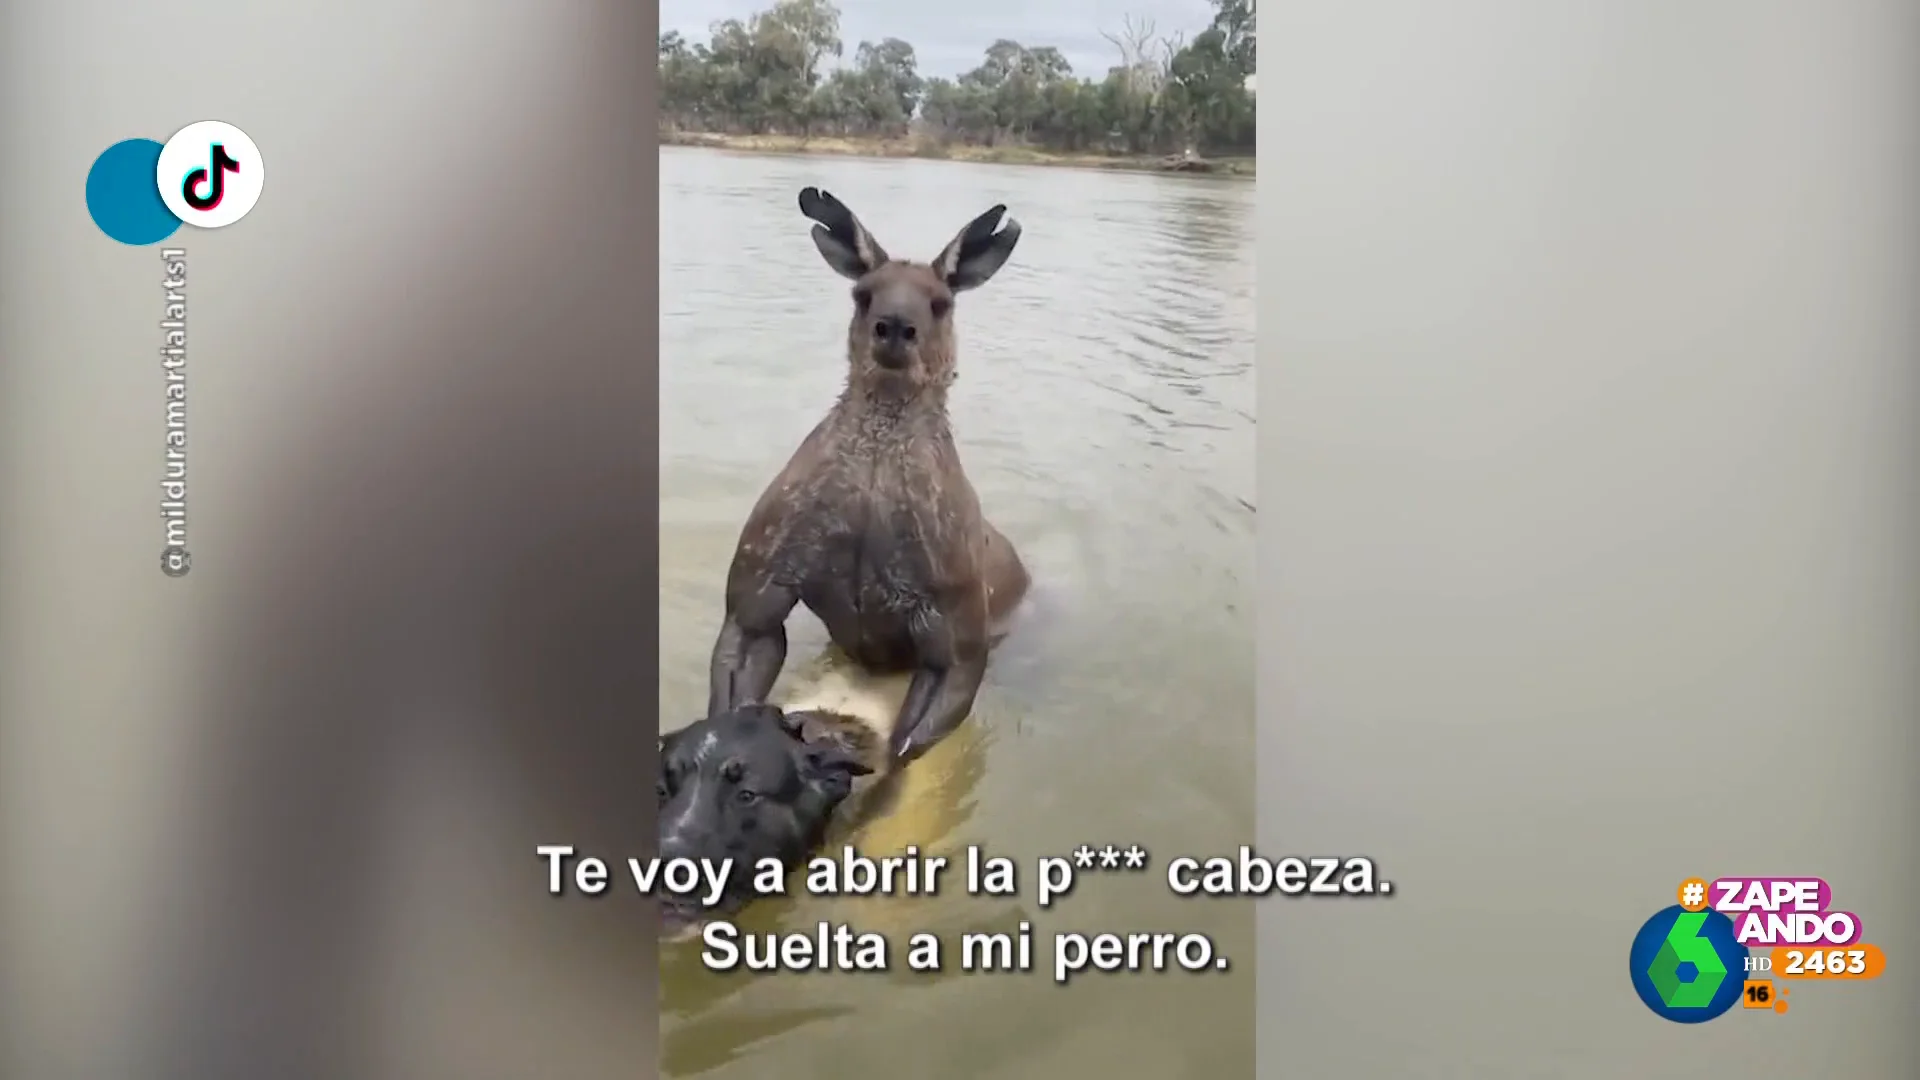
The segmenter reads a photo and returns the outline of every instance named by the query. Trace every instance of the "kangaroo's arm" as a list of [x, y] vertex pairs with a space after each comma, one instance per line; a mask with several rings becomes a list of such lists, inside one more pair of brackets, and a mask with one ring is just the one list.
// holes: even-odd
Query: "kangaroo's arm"
[[780, 473], [761, 495], [743, 527], [727, 577], [723, 620], [710, 660], [709, 716], [765, 701], [784, 666], [788, 647], [784, 623], [799, 600], [799, 591], [790, 574], [781, 574], [778, 564], [786, 519], [792, 509], [792, 499], [826, 452], [830, 416], [816, 425]]
[[954, 731], [969, 716], [985, 676], [989, 648], [988, 617], [985, 590], [976, 580], [942, 609], [925, 611], [916, 621], [913, 635], [917, 654], [916, 666], [890, 738], [890, 750], [902, 764], [918, 757]]
[[983, 652], [979, 657], [959, 660], [946, 667], [921, 666], [913, 675], [892, 739], [891, 751], [901, 765], [917, 758], [954, 731], [969, 716], [985, 675], [986, 658]]
[[785, 621], [798, 600], [797, 592], [763, 580], [747, 580], [738, 591], [730, 586], [725, 614], [710, 660], [709, 717], [750, 704], [765, 703], [784, 664], [788, 649]]

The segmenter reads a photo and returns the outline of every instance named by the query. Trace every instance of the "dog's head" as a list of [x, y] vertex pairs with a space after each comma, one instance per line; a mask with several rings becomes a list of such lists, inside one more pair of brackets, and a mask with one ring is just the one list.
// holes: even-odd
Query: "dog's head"
[[802, 740], [803, 713], [788, 714], [773, 706], [755, 704], [703, 719], [660, 738], [659, 851], [660, 859], [734, 860], [726, 894], [716, 906], [703, 908], [697, 896], [657, 895], [669, 923], [685, 923], [734, 911], [750, 899], [754, 867], [764, 858], [779, 858], [789, 868], [800, 864], [822, 841], [833, 812], [851, 793], [854, 779], [873, 770], [848, 751], [832, 743], [810, 743]]

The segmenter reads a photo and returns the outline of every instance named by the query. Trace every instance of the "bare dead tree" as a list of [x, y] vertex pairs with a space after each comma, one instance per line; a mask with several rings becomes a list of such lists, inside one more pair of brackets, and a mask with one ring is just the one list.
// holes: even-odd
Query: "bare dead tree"
[[1175, 34], [1159, 37], [1160, 48], [1158, 66], [1161, 85], [1171, 80], [1173, 63], [1184, 46], [1184, 32], [1176, 32]]
[[1123, 16], [1123, 26], [1119, 32], [1101, 31], [1102, 36], [1116, 47], [1121, 57], [1121, 67], [1125, 71], [1129, 90], [1135, 92], [1157, 92], [1162, 80], [1161, 66], [1152, 59], [1149, 48], [1155, 39], [1155, 25], [1152, 20], [1144, 18], [1136, 22], [1132, 15]]
[[[1184, 31], [1159, 38], [1159, 56], [1157, 68], [1159, 80], [1155, 88], [1156, 99], [1172, 80], [1174, 62], [1184, 46]], [[1189, 102], [1182, 111], [1180, 118], [1183, 142], [1182, 155], [1190, 158], [1195, 155], [1191, 135], [1194, 125], [1193, 105]]]

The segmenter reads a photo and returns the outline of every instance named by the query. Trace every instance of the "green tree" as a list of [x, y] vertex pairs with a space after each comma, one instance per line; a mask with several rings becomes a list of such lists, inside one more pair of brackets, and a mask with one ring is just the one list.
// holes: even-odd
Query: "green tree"
[[1253, 101], [1244, 88], [1247, 75], [1230, 56], [1227, 35], [1216, 27], [1209, 27], [1171, 59], [1166, 90], [1169, 98], [1168, 112], [1173, 130], [1191, 145], [1206, 147], [1231, 147], [1253, 144]]
[[1215, 0], [1216, 14], [1212, 27], [1223, 35], [1222, 50], [1244, 77], [1254, 75], [1256, 53], [1255, 12], [1250, 0]]

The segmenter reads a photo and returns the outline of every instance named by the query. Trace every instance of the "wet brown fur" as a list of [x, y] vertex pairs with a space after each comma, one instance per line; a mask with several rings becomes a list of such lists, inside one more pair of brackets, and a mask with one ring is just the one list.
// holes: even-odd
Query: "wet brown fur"
[[892, 766], [884, 737], [868, 722], [859, 718], [828, 710], [813, 710], [795, 714], [801, 718], [799, 737], [805, 744], [831, 746], [868, 768], [875, 777], [884, 777]]
[[898, 760], [891, 752], [884, 732], [874, 726], [871, 720], [827, 709], [788, 712], [789, 718], [800, 721], [798, 738], [809, 747], [829, 746], [872, 772], [856, 777], [850, 795], [836, 809], [834, 817], [844, 827], [855, 828], [885, 810], [897, 798]]
[[785, 619], [801, 603], [822, 621], [834, 643], [859, 665], [875, 672], [913, 672], [913, 679], [889, 739], [896, 758], [917, 757], [965, 719], [979, 688], [989, 650], [1027, 591], [1029, 576], [1010, 542], [986, 520], [963, 470], [947, 414], [947, 392], [955, 377], [954, 294], [984, 283], [1004, 263], [1020, 233], [1012, 219], [996, 234], [1005, 207], [996, 206], [972, 222], [929, 264], [890, 259], [846, 207], [824, 192], [809, 188], [800, 194], [801, 210], [818, 222], [813, 237], [829, 265], [855, 282], [845, 390], [759, 499], [743, 527], [726, 585], [726, 617], [713, 653], [708, 714], [765, 700], [786, 658]]

